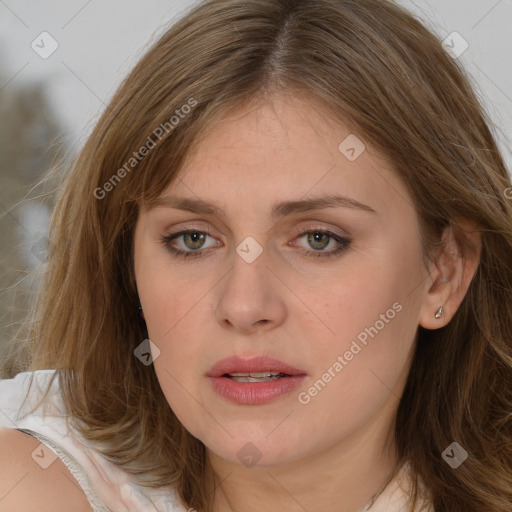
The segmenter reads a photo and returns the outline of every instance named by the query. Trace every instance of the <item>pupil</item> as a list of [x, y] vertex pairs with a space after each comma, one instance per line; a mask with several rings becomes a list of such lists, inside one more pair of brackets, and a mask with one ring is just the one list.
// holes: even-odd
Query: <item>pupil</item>
[[325, 248], [328, 244], [328, 240], [329, 236], [325, 233], [318, 232], [314, 232], [313, 234], [308, 235], [308, 241], [311, 245], [314, 249], [315, 248], [315, 244], [319, 243], [321, 240], [323, 236], [327, 241], [327, 243], [320, 243], [320, 247], [316, 247], [317, 249], [321, 249]]
[[199, 232], [194, 232], [192, 233], [187, 233], [187, 236], [192, 239], [192, 247], [189, 248], [197, 249], [201, 246], [204, 240], [204, 234], [198, 233]]

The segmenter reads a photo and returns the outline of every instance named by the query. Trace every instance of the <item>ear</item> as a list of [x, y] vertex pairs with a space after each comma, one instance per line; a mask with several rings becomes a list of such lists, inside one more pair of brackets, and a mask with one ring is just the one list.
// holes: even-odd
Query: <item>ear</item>
[[[419, 325], [427, 329], [437, 329], [449, 323], [455, 314], [467, 291], [478, 266], [481, 250], [481, 234], [479, 229], [473, 224], [466, 221], [459, 221], [456, 225], [445, 228], [442, 235], [442, 245], [433, 262], [430, 270], [431, 284], [420, 311]], [[436, 314], [442, 305], [443, 314], [437, 319]]]

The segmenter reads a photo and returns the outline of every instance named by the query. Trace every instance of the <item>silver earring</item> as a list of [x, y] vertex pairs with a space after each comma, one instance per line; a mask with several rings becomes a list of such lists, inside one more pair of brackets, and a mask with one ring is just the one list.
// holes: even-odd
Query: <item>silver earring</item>
[[443, 306], [440, 306], [440, 307], [436, 313], [435, 314], [435, 318], [437, 319], [441, 318], [444, 312], [444, 310]]

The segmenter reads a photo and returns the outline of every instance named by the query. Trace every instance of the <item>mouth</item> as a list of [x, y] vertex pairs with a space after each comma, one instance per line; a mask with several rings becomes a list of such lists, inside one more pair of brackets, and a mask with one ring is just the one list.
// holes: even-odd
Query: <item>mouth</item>
[[302, 384], [306, 376], [306, 372], [281, 361], [267, 356], [258, 356], [247, 358], [233, 356], [217, 362], [207, 375], [215, 392], [223, 398], [239, 405], [262, 405], [290, 395], [292, 391]]
[[283, 378], [291, 377], [292, 376], [284, 373], [274, 372], [255, 372], [251, 373], [237, 372], [224, 374], [221, 376], [237, 382], [243, 383], [247, 383], [266, 382]]
[[307, 375], [305, 371], [296, 368], [277, 359], [266, 356], [256, 356], [245, 358], [238, 356], [231, 356], [216, 363], [206, 375], [210, 377], [223, 377], [240, 382], [262, 382], [303, 375]]

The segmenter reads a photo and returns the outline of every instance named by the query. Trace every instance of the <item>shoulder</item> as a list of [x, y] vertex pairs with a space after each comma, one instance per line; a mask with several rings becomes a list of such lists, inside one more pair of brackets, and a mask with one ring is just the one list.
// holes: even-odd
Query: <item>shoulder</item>
[[91, 512], [92, 509], [84, 493], [64, 463], [36, 439], [22, 432], [13, 429], [0, 427], [0, 508], [12, 512], [42, 512], [46, 511], [61, 512], [72, 510], [78, 512]]

